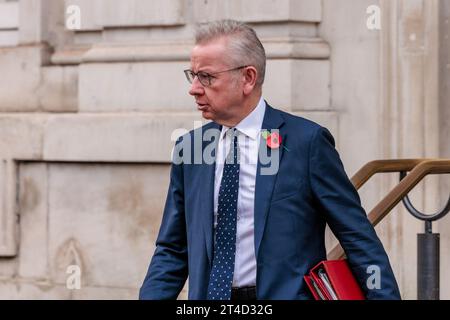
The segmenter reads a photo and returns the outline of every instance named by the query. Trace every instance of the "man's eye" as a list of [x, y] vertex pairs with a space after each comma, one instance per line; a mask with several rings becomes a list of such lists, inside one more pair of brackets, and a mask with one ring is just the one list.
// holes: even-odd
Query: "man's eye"
[[198, 76], [207, 79], [205, 78], [209, 78], [209, 74], [205, 73], [198, 73]]

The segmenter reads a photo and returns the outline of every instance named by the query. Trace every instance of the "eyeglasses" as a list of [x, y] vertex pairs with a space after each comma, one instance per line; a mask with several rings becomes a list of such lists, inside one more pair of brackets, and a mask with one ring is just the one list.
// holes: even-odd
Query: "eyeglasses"
[[200, 82], [203, 86], [210, 86], [211, 84], [212, 79], [216, 78], [214, 75], [231, 71], [233, 71], [241, 69], [247, 67], [247, 65], [243, 66], [242, 66], [235, 68], [229, 69], [217, 72], [211, 73], [200, 71], [196, 73], [190, 69], [184, 70], [185, 75], [190, 84], [194, 81], [195, 77], [197, 77]]

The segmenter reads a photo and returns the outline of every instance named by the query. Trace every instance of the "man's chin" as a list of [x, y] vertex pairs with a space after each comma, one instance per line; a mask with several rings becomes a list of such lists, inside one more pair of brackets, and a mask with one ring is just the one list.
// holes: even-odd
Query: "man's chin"
[[213, 118], [213, 114], [207, 110], [200, 111], [202, 112], [202, 117], [207, 120], [214, 120]]

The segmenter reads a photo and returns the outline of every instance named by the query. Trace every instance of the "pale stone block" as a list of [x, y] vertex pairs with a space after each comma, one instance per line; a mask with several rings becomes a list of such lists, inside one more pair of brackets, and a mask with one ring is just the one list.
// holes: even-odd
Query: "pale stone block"
[[175, 27], [173, 26], [140, 26], [129, 28], [107, 28], [102, 31], [102, 42], [106, 44], [109, 43], [120, 43], [122, 44], [127, 43], [133, 45], [138, 45], [142, 44], [145, 45], [166, 44], [175, 45], [188, 42], [192, 45], [194, 36], [194, 29], [196, 25], [192, 23], [193, 24], [187, 24], [182, 27], [180, 26]]
[[194, 0], [194, 12], [196, 20], [202, 22], [224, 19], [234, 19], [249, 22], [279, 22], [292, 21], [315, 22], [320, 22], [321, 18], [321, 1], [307, 0], [248, 0], [244, 1], [236, 0], [225, 1], [213, 0], [208, 1], [198, 0]]
[[275, 23], [262, 23], [260, 24], [256, 23], [251, 25], [257, 34], [259, 38], [263, 44], [266, 50], [266, 56], [269, 57], [267, 50], [270, 50], [266, 46], [267, 43], [273, 40], [278, 44], [278, 43], [282, 45], [288, 44], [294, 41], [307, 41], [317, 37], [318, 26], [314, 23], [289, 21], [291, 22]]
[[25, 1], [19, 1], [20, 43], [25, 44], [47, 43], [52, 47], [62, 47], [72, 42], [73, 32], [66, 29], [66, 13], [64, 3], [64, 1], [58, 0], [29, 0]]
[[75, 45], [86, 46], [90, 46], [99, 43], [103, 41], [103, 32], [101, 31], [84, 31], [82, 32], [76, 32], [74, 35], [74, 43]]
[[51, 66], [51, 67], [42, 67], [42, 83], [37, 94], [41, 102], [43, 110], [55, 112], [72, 112], [78, 110], [78, 67], [67, 67]]
[[284, 39], [284, 41], [277, 40], [273, 41], [265, 41], [263, 44], [266, 52], [266, 56], [268, 60], [279, 59], [311, 59], [315, 60], [320, 59], [328, 59], [330, 56], [330, 46], [320, 38], [310, 38], [308, 39], [299, 39], [295, 41]]
[[263, 88], [263, 96], [269, 104], [279, 109], [287, 110], [291, 110], [293, 106], [292, 95], [292, 60], [280, 59], [267, 60], [265, 78]]
[[40, 67], [47, 57], [47, 47], [34, 46], [32, 47], [24, 47], [6, 48], [0, 49], [0, 68], [1, 72], [0, 83], [0, 112], [17, 111], [37, 111], [41, 104], [40, 99], [37, 99], [36, 93], [41, 81]]
[[72, 115], [50, 116], [44, 136], [44, 159], [60, 161], [87, 161], [152, 162], [170, 162], [172, 148], [179, 133], [185, 133], [192, 129], [196, 123], [201, 123], [201, 114], [166, 114], [144, 115], [140, 114], [132, 115]]
[[148, 63], [126, 63], [104, 64], [84, 64], [79, 67], [79, 109], [83, 112], [112, 112], [119, 111], [123, 112], [144, 111], [169, 111], [180, 110], [189, 111], [195, 108], [194, 100], [188, 93], [190, 86], [182, 70], [189, 68], [189, 62]]
[[267, 98], [270, 103], [279, 108], [296, 111], [303, 110], [326, 110], [330, 109], [330, 64], [328, 60], [299, 60], [276, 59], [267, 61], [266, 77], [263, 89], [263, 95]]
[[330, 108], [330, 101], [331, 97], [330, 86], [330, 60], [294, 60], [292, 64], [292, 90], [293, 110], [325, 110]]
[[[176, 43], [167, 44], [133, 45], [98, 45], [93, 47], [84, 53], [82, 60], [83, 63], [90, 63], [121, 62], [131, 63], [144, 62], [157, 62], [162, 63], [186, 61], [186, 69], [189, 60], [191, 51], [194, 45], [191, 43], [180, 42]], [[122, 30], [116, 31], [120, 34]], [[125, 38], [125, 33], [121, 36]]]
[[32, 278], [42, 280], [49, 279], [48, 260], [48, 227], [47, 223], [48, 219], [47, 190], [47, 164], [41, 163], [21, 163], [19, 166], [19, 198], [20, 231], [19, 272], [19, 276], [25, 278]]
[[154, 251], [154, 245], [158, 232], [169, 180], [169, 165], [131, 164], [119, 165], [109, 164], [50, 164], [49, 169], [49, 255], [52, 279], [59, 284], [65, 284], [67, 277], [66, 270], [68, 265], [78, 265], [81, 270], [81, 287], [94, 286], [102, 286], [135, 289], [140, 287], [145, 276], [150, 259]]
[[19, 39], [20, 43], [24, 44], [37, 43], [41, 42], [42, 38], [43, 30], [42, 15], [41, 17], [42, 9], [42, 0], [29, 0], [27, 1], [18, 1], [19, 5], [19, 20], [20, 24], [19, 33]]
[[292, 20], [296, 20], [312, 22], [322, 22], [322, 1], [310, 0], [291, 0], [290, 5], [290, 12]]
[[11, 158], [33, 160], [42, 158], [42, 148], [43, 128], [45, 120], [45, 117], [28, 115], [11, 115], [13, 114], [4, 115], [0, 113], [0, 136], [2, 137], [0, 140], [0, 158], [7, 159]]
[[64, 286], [57, 286], [50, 282], [35, 281], [24, 279], [17, 279], [13, 280], [7, 279], [0, 279], [0, 300], [20, 300], [24, 299], [29, 300], [66, 300], [70, 299], [73, 293], [73, 290], [69, 290]]
[[0, 30], [3, 29], [18, 29], [19, 25], [19, 19], [18, 6], [19, 6], [18, 2], [8, 2], [4, 3], [0, 3]]
[[304, 112], [292, 112], [292, 114], [302, 117], [315, 122], [324, 127], [328, 129], [333, 136], [335, 140], [337, 148], [339, 148], [339, 133], [338, 129], [339, 119], [339, 114], [334, 111], [328, 111], [324, 112], [320, 111], [306, 111]]
[[102, 25], [105, 27], [122, 27], [145, 26], [167, 26], [184, 24], [184, 8], [183, 1], [179, 0], [154, 0], [150, 1], [144, 0], [130, 0], [125, 2], [120, 0], [103, 0], [102, 15]]
[[19, 34], [18, 30], [1, 30], [0, 28], [0, 47], [4, 47], [15, 46], [18, 44], [18, 38]]
[[[1, 261], [0, 266], [0, 283], [1, 283], [1, 279], [5, 279], [10, 278], [17, 274], [17, 272], [19, 264], [19, 260], [16, 258], [8, 258], [6, 259], [4, 258], [0, 260]], [[1, 296], [1, 289], [0, 288], [0, 296]], [[1, 284], [0, 286], [0, 287], [1, 288]]]

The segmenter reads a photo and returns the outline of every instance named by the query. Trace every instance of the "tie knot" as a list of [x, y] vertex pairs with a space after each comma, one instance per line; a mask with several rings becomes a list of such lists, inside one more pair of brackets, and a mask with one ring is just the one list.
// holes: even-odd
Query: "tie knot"
[[231, 138], [237, 137], [239, 133], [239, 131], [235, 128], [231, 128], [226, 131], [226, 135]]
[[228, 139], [229, 143], [230, 146], [228, 154], [226, 158], [226, 164], [238, 164], [239, 162], [240, 157], [237, 138], [239, 134], [239, 131], [235, 128], [231, 128], [227, 130], [226, 135], [228, 136], [229, 140]]

